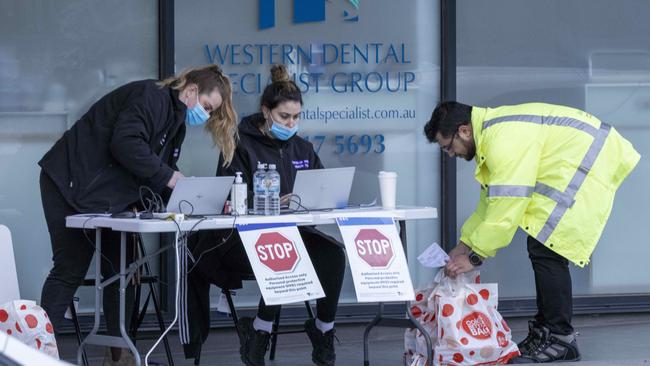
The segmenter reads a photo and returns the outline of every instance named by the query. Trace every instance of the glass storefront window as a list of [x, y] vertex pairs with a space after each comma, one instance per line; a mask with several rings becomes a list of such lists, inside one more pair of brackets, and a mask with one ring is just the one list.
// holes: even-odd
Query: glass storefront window
[[[260, 95], [269, 78], [269, 68], [272, 63], [285, 63], [303, 92], [304, 104], [299, 134], [312, 142], [326, 167], [357, 166], [350, 203], [368, 203], [378, 197], [377, 172], [383, 169], [398, 172], [398, 204], [439, 206], [438, 148], [427, 143], [421, 129], [439, 98], [439, 3], [421, 0], [404, 3], [389, 1], [321, 1], [311, 2], [310, 9], [298, 8], [299, 1], [226, 2], [200, 1], [190, 8], [177, 1], [175, 11], [175, 40], [177, 70], [209, 63], [218, 63], [232, 78], [235, 105], [240, 117], [258, 111]], [[179, 166], [186, 175], [213, 175], [216, 169], [218, 153], [200, 127], [189, 131]], [[438, 224], [426, 223], [408, 224], [409, 256], [413, 258], [439, 237]], [[237, 293], [238, 304], [255, 305], [259, 296], [256, 283], [247, 283], [244, 290]], [[412, 261], [411, 269], [415, 284], [429, 280], [432, 273]], [[341, 302], [356, 303], [351, 277], [348, 271]], [[339, 236], [336, 227], [324, 227], [325, 232]]]
[[[7, 0], [0, 5], [2, 19], [0, 26], [0, 125], [0, 168], [3, 178], [0, 182], [0, 223], [8, 226], [12, 232], [15, 256], [22, 298], [39, 301], [43, 283], [51, 266], [51, 244], [42, 210], [38, 177], [40, 172], [37, 162], [62, 134], [69, 127], [100, 97], [118, 86], [137, 79], [158, 78], [157, 3], [152, 1], [135, 2], [123, 0], [108, 2], [95, 0], [39, 1]], [[86, 308], [94, 303], [91, 289], [81, 289], [82, 308]]]
[[[566, 105], [585, 110], [618, 129], [623, 136], [630, 140], [642, 156], [640, 163], [619, 189], [609, 221], [587, 269], [571, 268], [575, 296], [648, 293], [650, 289], [650, 276], [639, 274], [638, 268], [645, 268], [650, 248], [642, 242], [650, 234], [649, 215], [645, 209], [650, 203], [650, 195], [645, 187], [650, 171], [650, 164], [644, 158], [648, 153], [650, 94], [650, 45], [646, 36], [650, 30], [646, 17], [650, 10], [650, 3], [642, 0], [628, 0], [618, 3], [619, 12], [608, 11], [612, 3], [603, 0], [557, 1], [534, 2], [530, 1], [500, 0], [487, 2], [458, 1], [458, 100], [477, 106], [495, 106], [536, 101]], [[500, 282], [500, 298], [534, 297], [535, 291], [532, 269], [526, 251], [526, 236], [518, 232], [510, 246], [500, 252], [494, 260], [487, 261], [481, 275], [487, 282]], [[458, 228], [474, 209], [479, 193], [479, 186], [473, 179], [474, 163], [459, 162], [458, 167]]]

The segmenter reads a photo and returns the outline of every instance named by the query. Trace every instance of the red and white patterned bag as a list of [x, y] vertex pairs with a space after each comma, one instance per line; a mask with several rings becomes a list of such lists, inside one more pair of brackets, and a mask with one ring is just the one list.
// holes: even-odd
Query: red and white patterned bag
[[454, 279], [442, 275], [438, 284], [429, 298], [429, 306], [434, 308], [434, 313], [436, 317], [436, 334], [434, 344], [434, 364], [439, 365], [483, 365], [506, 364], [508, 360], [519, 355], [519, 351], [516, 344], [512, 341], [510, 328], [497, 310], [498, 301], [497, 284], [481, 284], [478, 272], [471, 272], [459, 276]]
[[[475, 271], [463, 274], [454, 279], [444, 276], [441, 269], [432, 287], [416, 291], [416, 301], [412, 303], [411, 312], [430, 335], [432, 340], [434, 351], [434, 365], [487, 365], [506, 364], [509, 359], [519, 355], [518, 347], [511, 339], [511, 332], [505, 321], [497, 311], [498, 299], [497, 284], [481, 284], [479, 272]], [[421, 333], [416, 329], [407, 329], [405, 333], [405, 359], [410, 366], [428, 366], [426, 358], [426, 343]], [[424, 302], [419, 295], [427, 295]]]
[[59, 358], [57, 346], [52, 325], [45, 311], [33, 301], [23, 300], [14, 300], [0, 305], [0, 331], [5, 333], [42, 352], [57, 359]]

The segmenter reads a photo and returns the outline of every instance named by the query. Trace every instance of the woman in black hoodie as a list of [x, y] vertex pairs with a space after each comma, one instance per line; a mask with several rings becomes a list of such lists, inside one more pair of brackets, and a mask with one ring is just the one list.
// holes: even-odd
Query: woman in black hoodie
[[[252, 186], [252, 178], [259, 162], [275, 164], [281, 177], [281, 194], [283, 203], [287, 203], [298, 169], [321, 169], [323, 166], [311, 143], [296, 135], [302, 104], [301, 92], [289, 76], [284, 65], [274, 65], [271, 69], [272, 83], [265, 88], [261, 100], [261, 112], [243, 118], [239, 126], [239, 139], [231, 165], [223, 166], [224, 156], [220, 157], [217, 175], [231, 176], [240, 171], [250, 190]], [[345, 269], [345, 255], [342, 245], [333, 238], [311, 227], [299, 227], [300, 232], [326, 296], [317, 300], [317, 317], [306, 321], [305, 328], [313, 346], [312, 359], [316, 365], [335, 365], [334, 336], [334, 322]], [[267, 306], [261, 297], [256, 318], [240, 318], [242, 335], [240, 352], [243, 364], [257, 366], [264, 365], [264, 358], [269, 343], [272, 323], [281, 306]], [[253, 272], [238, 234], [234, 232], [230, 240], [220, 246], [210, 260], [202, 259], [198, 266], [207, 278], [214, 278], [225, 272]], [[211, 235], [204, 235], [192, 252], [197, 255], [218, 245], [230, 231], [221, 231]], [[249, 190], [249, 205], [251, 207], [253, 194]]]

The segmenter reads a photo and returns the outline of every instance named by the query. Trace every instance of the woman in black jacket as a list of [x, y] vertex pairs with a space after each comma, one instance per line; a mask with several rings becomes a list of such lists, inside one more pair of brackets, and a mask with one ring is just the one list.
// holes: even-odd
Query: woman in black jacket
[[[232, 176], [241, 171], [245, 182], [252, 190], [252, 177], [257, 167], [257, 162], [275, 164], [281, 177], [281, 194], [286, 204], [291, 192], [297, 171], [303, 169], [321, 169], [323, 166], [311, 143], [296, 135], [298, 128], [302, 102], [301, 92], [289, 76], [284, 65], [274, 65], [271, 70], [272, 82], [265, 88], [261, 100], [261, 112], [244, 118], [239, 125], [239, 139], [231, 165], [225, 166], [226, 157], [222, 154], [216, 175]], [[334, 322], [345, 269], [345, 255], [342, 245], [332, 238], [312, 227], [299, 227], [300, 232], [326, 296], [317, 300], [317, 319], [305, 322], [305, 329], [313, 345], [312, 360], [318, 365], [335, 365], [334, 336]], [[223, 283], [228, 273], [253, 273], [238, 233], [227, 230], [202, 235], [193, 252], [195, 258], [203, 252], [207, 255], [196, 265], [201, 274], [191, 273], [190, 278], [190, 292], [201, 287], [207, 292], [206, 282]], [[260, 297], [257, 318], [240, 318], [241, 330], [244, 336], [240, 348], [241, 358], [245, 365], [264, 366], [264, 358], [269, 342], [272, 323], [281, 306], [267, 306]], [[249, 207], [253, 201], [252, 191], [249, 191]], [[205, 311], [195, 311], [193, 316], [209, 313]], [[199, 296], [207, 305], [205, 293]], [[218, 245], [218, 250], [205, 252]], [[186, 352], [186, 356], [192, 356], [191, 352]], [[229, 239], [221, 244], [225, 238]]]
[[[61, 137], [39, 162], [41, 168], [40, 183], [43, 208], [51, 239], [54, 264], [44, 284], [41, 299], [42, 307], [47, 311], [56, 333], [60, 328], [66, 309], [87, 271], [93, 254], [93, 245], [82, 230], [65, 228], [65, 216], [81, 213], [112, 213], [139, 208], [141, 187], [147, 187], [158, 195], [173, 187], [182, 175], [176, 166], [185, 133], [185, 125], [204, 125], [225, 156], [224, 165], [231, 161], [234, 152], [236, 132], [236, 116], [232, 106], [230, 82], [217, 65], [186, 70], [181, 75], [159, 82], [152, 80], [135, 81], [118, 88], [101, 98]], [[102, 270], [104, 278], [112, 276], [119, 263], [119, 233], [105, 231], [102, 260]], [[109, 335], [120, 335], [117, 306], [119, 300], [118, 283], [106, 287], [104, 298], [104, 309]], [[132, 314], [128, 305], [132, 305], [133, 291], [127, 291], [127, 315]], [[113, 349], [113, 362], [120, 358], [119, 349]]]

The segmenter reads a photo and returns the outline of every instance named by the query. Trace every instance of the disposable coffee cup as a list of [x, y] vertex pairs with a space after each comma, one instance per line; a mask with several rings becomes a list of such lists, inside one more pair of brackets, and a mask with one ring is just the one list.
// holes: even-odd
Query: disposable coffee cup
[[396, 193], [397, 173], [393, 172], [384, 171], [380, 171], [378, 176], [380, 191], [382, 206], [385, 208], [391, 208], [391, 209], [396, 207]]

